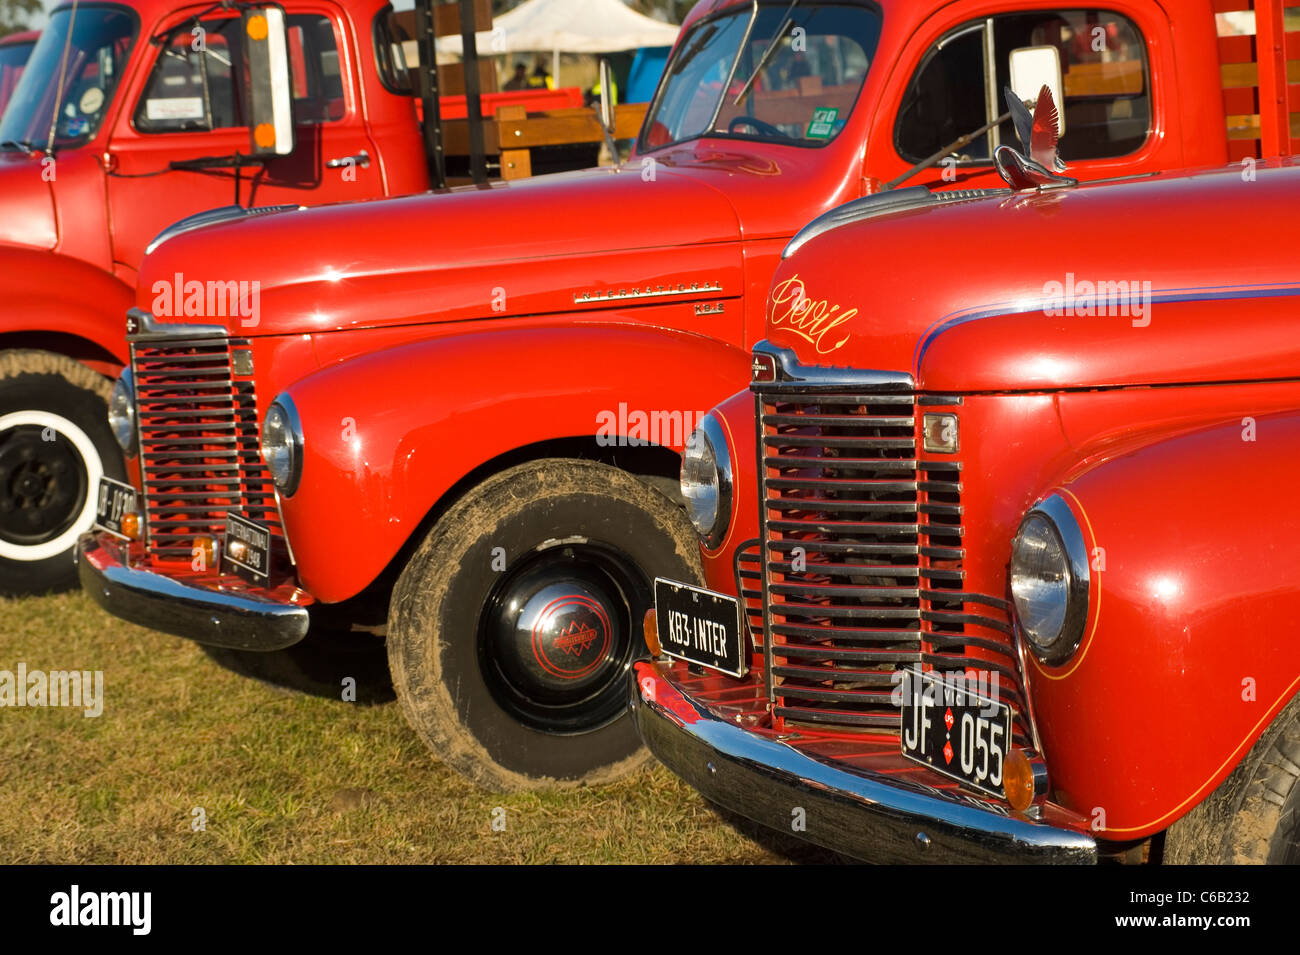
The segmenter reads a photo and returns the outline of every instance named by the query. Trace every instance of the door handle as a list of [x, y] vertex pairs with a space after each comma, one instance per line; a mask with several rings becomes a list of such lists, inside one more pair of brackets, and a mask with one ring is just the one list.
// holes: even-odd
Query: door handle
[[328, 168], [342, 168], [350, 166], [359, 166], [362, 168], [368, 168], [370, 164], [370, 158], [366, 150], [362, 149], [357, 155], [328, 160], [324, 165]]

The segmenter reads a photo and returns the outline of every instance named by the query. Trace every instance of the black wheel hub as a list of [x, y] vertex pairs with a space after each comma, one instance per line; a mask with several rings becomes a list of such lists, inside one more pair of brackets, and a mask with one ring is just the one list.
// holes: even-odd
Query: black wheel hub
[[33, 425], [23, 425], [0, 434], [0, 539], [21, 546], [34, 546], [56, 538], [71, 526], [83, 509], [88, 489], [85, 465], [75, 447], [64, 435]]
[[506, 570], [488, 598], [480, 622], [480, 662], [484, 678], [495, 700], [528, 726], [552, 733], [580, 733], [597, 729], [617, 717], [625, 703], [625, 682], [629, 666], [645, 648], [633, 621], [652, 597], [647, 580], [630, 560], [613, 548], [586, 543], [578, 545], [561, 545], [530, 554]]

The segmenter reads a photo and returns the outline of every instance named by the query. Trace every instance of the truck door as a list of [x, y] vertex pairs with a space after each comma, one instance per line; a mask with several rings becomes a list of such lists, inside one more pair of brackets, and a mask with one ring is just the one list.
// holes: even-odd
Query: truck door
[[[1070, 176], [1100, 178], [1159, 168], [1155, 154], [1161, 145], [1153, 117], [1151, 65], [1143, 29], [1133, 18], [1109, 10], [1072, 8], [1008, 13], [953, 22], [951, 13], [937, 15], [919, 30], [910, 47], [921, 55], [910, 54], [901, 61], [913, 66], [892, 76], [869, 148], [868, 175], [887, 183], [964, 135], [979, 129], [1007, 111], [1002, 90], [1009, 84], [1010, 51], [1024, 47], [1055, 47], [1063, 72], [1065, 132], [1059, 145], [1062, 158], [1071, 165]], [[904, 183], [935, 188], [1002, 186], [990, 159], [1000, 144], [1018, 144], [1010, 119]], [[1163, 24], [1152, 22], [1151, 30], [1163, 29]]]
[[187, 215], [236, 202], [247, 207], [289, 203], [308, 205], [381, 196], [384, 190], [374, 147], [367, 135], [356, 83], [337, 12], [323, 4], [288, 6], [287, 24], [297, 143], [293, 154], [235, 170], [235, 154], [250, 152], [245, 116], [239, 16], [216, 12], [172, 20], [142, 81], [138, 79], [133, 100], [121, 111], [109, 149], [109, 200], [115, 261], [137, 270], [147, 243], [166, 226]]

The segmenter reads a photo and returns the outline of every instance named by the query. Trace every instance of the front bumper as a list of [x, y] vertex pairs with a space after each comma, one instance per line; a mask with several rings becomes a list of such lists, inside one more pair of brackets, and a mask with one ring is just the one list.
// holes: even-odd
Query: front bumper
[[[773, 829], [792, 832], [792, 820], [801, 818], [806, 828], [794, 834], [825, 847], [866, 861], [887, 863], [1032, 863], [1091, 864], [1097, 861], [1097, 844], [1087, 832], [1017, 814], [1004, 816], [976, 797], [817, 758], [775, 737], [733, 724], [689, 697], [677, 684], [668, 666], [655, 663], [637, 663], [631, 695], [633, 716], [643, 741], [659, 760], [710, 800]], [[1059, 807], [1051, 807], [1056, 822], [1066, 815]]]
[[91, 532], [79, 537], [76, 556], [81, 587], [102, 607], [117, 617], [147, 627], [206, 644], [240, 650], [272, 651], [291, 646], [306, 637], [309, 621], [306, 605], [293, 601], [308, 599], [302, 591], [291, 590], [282, 601], [244, 589], [216, 589], [211, 585], [182, 582], [161, 574], [129, 566], [122, 545], [110, 536]]

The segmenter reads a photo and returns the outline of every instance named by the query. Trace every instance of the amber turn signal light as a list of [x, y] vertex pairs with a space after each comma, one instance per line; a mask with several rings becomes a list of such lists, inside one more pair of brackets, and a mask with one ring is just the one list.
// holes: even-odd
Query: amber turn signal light
[[127, 513], [122, 516], [121, 523], [121, 531], [122, 535], [133, 541], [139, 539], [139, 518], [138, 514], [132, 513]]
[[215, 570], [217, 566], [217, 546], [215, 537], [199, 537], [193, 540], [192, 554], [196, 561], [201, 558], [203, 563], [201, 568], [196, 566], [195, 570]]
[[1035, 782], [1033, 766], [1023, 751], [1019, 749], [1012, 749], [1004, 758], [1003, 777], [1004, 789], [1007, 801], [1015, 811], [1023, 812], [1031, 806], [1035, 795]]
[[643, 621], [644, 640], [652, 655], [657, 657], [662, 653], [657, 634], [657, 612], [652, 608], [646, 611]]

